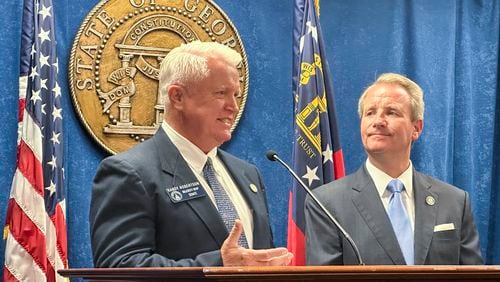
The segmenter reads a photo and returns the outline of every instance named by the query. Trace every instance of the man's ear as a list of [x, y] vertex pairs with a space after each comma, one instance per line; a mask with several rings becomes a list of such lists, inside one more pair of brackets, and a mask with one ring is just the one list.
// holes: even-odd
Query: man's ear
[[185, 97], [185, 90], [182, 86], [176, 85], [170, 85], [167, 90], [167, 94], [169, 98], [171, 106], [177, 109], [181, 109], [183, 105], [183, 101]]
[[423, 128], [423, 120], [421, 119], [414, 122], [413, 123], [414, 130], [412, 134], [412, 139], [414, 143], [417, 139], [418, 139], [422, 132]]

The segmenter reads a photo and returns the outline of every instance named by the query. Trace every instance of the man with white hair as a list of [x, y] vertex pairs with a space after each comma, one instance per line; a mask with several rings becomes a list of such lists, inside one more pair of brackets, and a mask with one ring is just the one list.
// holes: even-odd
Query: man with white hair
[[293, 255], [285, 248], [274, 248], [263, 181], [256, 167], [218, 148], [223, 143], [230, 140], [232, 126], [238, 111], [237, 97], [241, 94], [237, 66], [243, 58], [235, 51], [219, 43], [195, 41], [172, 49], [162, 62], [159, 79], [159, 92], [163, 99], [165, 107], [164, 121], [156, 134], [150, 139], [125, 152], [103, 160], [96, 174], [93, 185], [90, 220], [93, 256], [96, 267], [124, 267], [201, 266], [288, 265]]

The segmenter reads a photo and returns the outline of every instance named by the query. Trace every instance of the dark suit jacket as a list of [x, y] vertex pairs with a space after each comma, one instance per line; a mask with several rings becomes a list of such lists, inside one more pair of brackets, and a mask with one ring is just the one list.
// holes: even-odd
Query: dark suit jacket
[[[166, 192], [167, 188], [197, 182], [197, 178], [163, 130], [159, 130], [152, 138], [123, 153], [109, 157], [102, 161], [94, 179], [90, 212], [90, 233], [95, 267], [219, 266], [222, 262], [219, 249], [228, 235], [227, 229], [208, 195], [190, 200], [174, 203]], [[249, 206], [253, 216], [253, 249], [271, 248], [273, 244], [263, 183], [257, 168], [219, 149], [218, 155], [225, 165]], [[249, 187], [253, 184], [259, 189], [254, 193]]]
[[[479, 248], [479, 237], [472, 217], [469, 198], [466, 192], [450, 185], [413, 170], [413, 183], [415, 208], [414, 254], [416, 264], [447, 265], [470, 264], [483, 264]], [[313, 192], [340, 223], [351, 236], [357, 245], [365, 264], [406, 264], [391, 224], [375, 186], [364, 165], [355, 173], [338, 180], [317, 188]], [[353, 264], [358, 263], [354, 252], [348, 242], [312, 201], [309, 196], [306, 200], [306, 259], [308, 265]], [[454, 223], [454, 230], [434, 231], [435, 226], [449, 223]], [[432, 197], [436, 202], [426, 201], [427, 197]]]

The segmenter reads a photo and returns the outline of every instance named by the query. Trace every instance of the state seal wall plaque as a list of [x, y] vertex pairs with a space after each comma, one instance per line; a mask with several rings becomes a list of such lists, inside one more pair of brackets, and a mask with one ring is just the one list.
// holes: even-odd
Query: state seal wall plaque
[[70, 88], [75, 109], [84, 126], [97, 143], [110, 153], [121, 152], [150, 137], [157, 131], [163, 119], [164, 107], [158, 93], [158, 84], [159, 68], [161, 61], [170, 50], [182, 44], [196, 40], [218, 42], [226, 45], [241, 53], [243, 60], [239, 67], [242, 96], [238, 100], [240, 109], [232, 129], [236, 126], [242, 114], [248, 93], [248, 66], [246, 54], [238, 32], [228, 17], [216, 4], [209, 0], [105, 0], [96, 5], [83, 22], [76, 36], [72, 47], [69, 68]]

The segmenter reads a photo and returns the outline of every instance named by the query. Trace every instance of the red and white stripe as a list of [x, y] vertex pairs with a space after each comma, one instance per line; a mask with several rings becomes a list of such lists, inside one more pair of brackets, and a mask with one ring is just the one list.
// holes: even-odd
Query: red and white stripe
[[[42, 166], [41, 162], [43, 154], [42, 145], [42, 134], [40, 128], [32, 119], [24, 108], [25, 100], [24, 96], [20, 95], [19, 105], [20, 109], [19, 130], [17, 167], [12, 184], [7, 215], [7, 223], [4, 234], [6, 238], [4, 273], [4, 281], [67, 281], [57, 273], [57, 269], [67, 268], [67, 245], [65, 215], [65, 201], [58, 203], [55, 214], [50, 217], [45, 210]], [[26, 93], [26, 77], [20, 77], [20, 93]]]

